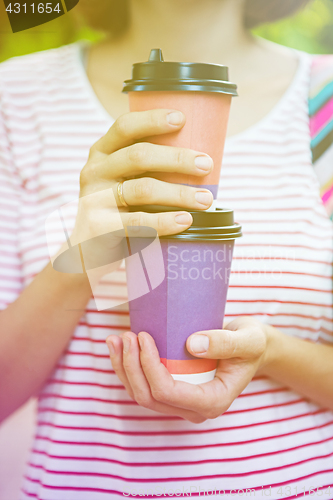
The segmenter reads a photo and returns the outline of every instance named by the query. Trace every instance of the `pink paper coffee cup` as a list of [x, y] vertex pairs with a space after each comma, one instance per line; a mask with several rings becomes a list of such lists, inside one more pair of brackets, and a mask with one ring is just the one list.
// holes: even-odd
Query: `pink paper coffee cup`
[[179, 173], [153, 173], [154, 178], [173, 183], [177, 183], [210, 189], [216, 199], [217, 194], [232, 96], [237, 95], [236, 85], [228, 81], [228, 68], [220, 65], [196, 63], [164, 62], [160, 49], [153, 49], [148, 62], [133, 65], [132, 79], [125, 82], [123, 91], [128, 92], [130, 111], [144, 111], [154, 109], [173, 109], [182, 111], [186, 118], [186, 122], [182, 129], [174, 133], [145, 138], [152, 143], [192, 149], [196, 151], [208, 154], [213, 160], [215, 168], [206, 176], [202, 177], [187, 175]]

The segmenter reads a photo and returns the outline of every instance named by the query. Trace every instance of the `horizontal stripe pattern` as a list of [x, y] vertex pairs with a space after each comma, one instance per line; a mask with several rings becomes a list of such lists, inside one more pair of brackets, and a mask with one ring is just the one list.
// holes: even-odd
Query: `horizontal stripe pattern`
[[[326, 208], [327, 213], [333, 218], [333, 168], [328, 157], [333, 154], [333, 56], [320, 56], [313, 58], [310, 85], [310, 90], [309, 107], [312, 156], [314, 164], [314, 168], [317, 174], [320, 184], [321, 197]], [[320, 160], [324, 157], [323, 161]]]
[[[157, 489], [198, 488], [202, 490], [224, 489], [229, 499], [232, 489], [254, 488], [261, 497], [262, 486], [272, 487], [272, 498], [279, 498], [277, 489], [283, 485], [308, 490], [310, 486], [323, 487], [332, 481], [333, 439], [333, 414], [267, 377], [256, 377], [224, 414], [214, 420], [195, 425], [173, 416], [156, 413], [141, 407], [132, 401], [111, 367], [105, 340], [110, 332], [120, 334], [130, 327], [127, 305], [100, 312], [91, 300], [55, 370], [40, 393], [36, 434], [25, 477], [21, 499], [36, 498], [42, 500], [98, 500], [123, 497], [123, 492], [145, 489], [148, 498], [155, 498]], [[268, 117], [243, 133], [227, 140], [218, 195], [223, 205], [234, 209], [236, 220], [243, 225], [243, 237], [235, 247], [225, 319], [230, 320], [247, 315], [274, 325], [285, 333], [316, 342], [333, 343], [332, 272], [333, 228], [320, 198], [320, 181], [312, 166], [307, 102], [311, 59], [300, 52], [300, 68], [292, 85]], [[0, 299], [2, 309], [12, 302], [49, 260], [44, 230], [46, 215], [79, 196], [79, 172], [85, 163], [90, 145], [107, 131], [112, 122], [94, 95], [82, 66], [80, 45], [74, 45], [17, 59], [1, 65], [0, 180]], [[99, 293], [108, 300], [126, 299], [125, 271], [123, 266], [104, 281]], [[55, 249], [61, 244], [63, 235], [54, 228], [52, 235]], [[330, 167], [323, 156], [321, 173], [324, 179]], [[314, 109], [328, 102], [322, 95], [313, 103]], [[322, 128], [317, 120], [316, 130]], [[193, 489], [192, 496], [200, 495]]]

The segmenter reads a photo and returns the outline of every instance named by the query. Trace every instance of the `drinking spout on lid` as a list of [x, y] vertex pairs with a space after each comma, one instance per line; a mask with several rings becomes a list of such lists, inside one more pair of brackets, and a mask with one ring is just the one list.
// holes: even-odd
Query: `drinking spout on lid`
[[164, 62], [163, 54], [161, 49], [152, 49], [150, 53], [149, 60], [149, 62]]

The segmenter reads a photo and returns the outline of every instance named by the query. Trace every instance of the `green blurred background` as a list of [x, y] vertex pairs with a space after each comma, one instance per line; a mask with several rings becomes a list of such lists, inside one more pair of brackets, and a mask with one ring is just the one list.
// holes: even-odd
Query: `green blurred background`
[[[314, 0], [311, 4], [291, 18], [272, 24], [262, 26], [254, 31], [258, 35], [284, 45], [312, 53], [333, 53], [333, 0]], [[73, 11], [67, 15], [36, 28], [12, 35], [5, 11], [1, 9], [0, 14], [0, 61], [15, 56], [56, 47], [84, 38], [92, 41], [100, 39], [103, 35], [88, 28], [84, 27]]]

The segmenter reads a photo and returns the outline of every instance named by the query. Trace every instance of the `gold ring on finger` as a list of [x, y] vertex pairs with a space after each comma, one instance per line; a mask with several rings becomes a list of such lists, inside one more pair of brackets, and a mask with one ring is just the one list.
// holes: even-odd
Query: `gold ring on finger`
[[117, 187], [117, 193], [119, 200], [123, 207], [127, 207], [129, 206], [126, 202], [124, 198], [123, 191], [123, 185], [124, 181], [119, 181]]

